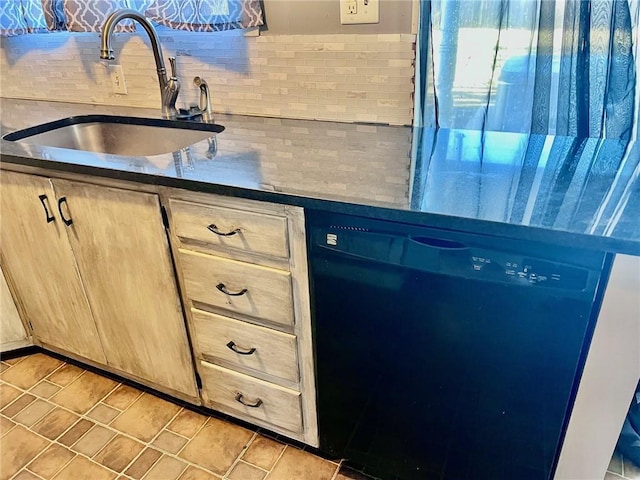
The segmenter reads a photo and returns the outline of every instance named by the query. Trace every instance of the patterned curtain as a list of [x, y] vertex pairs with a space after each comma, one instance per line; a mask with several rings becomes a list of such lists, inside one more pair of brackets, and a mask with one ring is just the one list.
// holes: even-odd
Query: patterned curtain
[[3, 36], [13, 36], [27, 33], [27, 28], [20, 0], [9, 0], [0, 3], [0, 34]]
[[48, 29], [51, 30], [66, 30], [66, 26], [63, 3], [62, 1], [52, 0], [42, 0], [42, 6]]
[[144, 14], [149, 18], [158, 23], [174, 29], [193, 31], [218, 31], [254, 27], [263, 25], [263, 13], [259, 0], [152, 0], [150, 5]]
[[[263, 15], [260, 0], [0, 0], [0, 36], [9, 36], [58, 30], [77, 32], [101, 32], [103, 24], [110, 13], [120, 9], [134, 9], [153, 21], [170, 28], [192, 31], [218, 31], [254, 27], [263, 25]], [[135, 31], [135, 22], [126, 19], [118, 24], [116, 31]]]
[[[63, 4], [63, 8], [66, 30], [74, 32], [101, 32], [103, 24], [111, 13], [117, 10], [131, 8], [128, 0], [64, 0]], [[124, 20], [116, 26], [115, 31], [124, 32], [122, 31], [130, 32], [135, 31], [135, 26], [132, 20]], [[61, 0], [46, 0], [48, 1], [59, 2]]]
[[47, 32], [47, 25], [40, 0], [0, 0], [0, 36], [14, 36], [28, 33]]

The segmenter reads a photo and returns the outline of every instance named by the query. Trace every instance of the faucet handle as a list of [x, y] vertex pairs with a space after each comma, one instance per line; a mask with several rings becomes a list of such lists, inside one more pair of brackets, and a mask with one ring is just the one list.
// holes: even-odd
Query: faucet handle
[[171, 67], [171, 78], [176, 79], [177, 77], [177, 70], [176, 57], [168, 57], [169, 62]]

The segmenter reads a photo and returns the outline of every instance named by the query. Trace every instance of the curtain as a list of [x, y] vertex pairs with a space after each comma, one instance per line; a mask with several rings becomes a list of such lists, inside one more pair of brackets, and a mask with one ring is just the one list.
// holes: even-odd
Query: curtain
[[28, 33], [27, 26], [24, 17], [22, 6], [20, 0], [11, 0], [0, 3], [0, 32], [2, 36], [13, 36]]
[[[104, 24], [109, 15], [116, 10], [132, 8], [128, 0], [64, 0], [62, 11], [64, 16], [62, 20], [63, 29], [74, 32], [101, 32]], [[120, 32], [124, 31], [129, 32], [135, 31], [135, 25], [132, 20], [126, 19], [121, 22], [116, 26], [115, 31]], [[61, 0], [45, 0], [48, 2], [59, 3]], [[60, 6], [56, 6], [55, 9], [60, 10]]]
[[149, 18], [158, 23], [174, 29], [193, 31], [218, 31], [234, 29], [255, 27], [263, 25], [263, 13], [259, 0], [152, 0], [150, 5], [144, 14]]
[[63, 2], [55, 0], [42, 0], [42, 6], [45, 19], [49, 30], [66, 30], [66, 26]]
[[[259, 0], [42, 0], [43, 2], [52, 3], [59, 12], [61, 1], [65, 25], [64, 29], [71, 31], [100, 31], [109, 13], [122, 8], [130, 8], [139, 12], [155, 23], [175, 29], [194, 31], [215, 31], [258, 26], [263, 24], [263, 15]], [[135, 24], [130, 21], [124, 21], [116, 27], [117, 31], [135, 31]]]
[[638, 1], [598, 0], [422, 0], [420, 48], [426, 57], [420, 68], [420, 85], [425, 88], [419, 120], [428, 126], [559, 135], [630, 139], [638, 122], [638, 11]]
[[0, 0], [0, 36], [14, 36], [28, 33], [47, 32], [47, 26], [40, 0]]
[[640, 10], [639, 1], [587, 0], [437, 0], [421, 2], [421, 28], [419, 34], [417, 125], [416, 163], [411, 202], [414, 209], [598, 235], [632, 236], [637, 225], [640, 202], [640, 144], [638, 136], [640, 93], [640, 51], [638, 33]]
[[[134, 9], [153, 21], [170, 28], [193, 31], [216, 31], [263, 26], [263, 13], [260, 0], [0, 0], [0, 36], [10, 36], [56, 30], [65, 30], [75, 32], [101, 32], [104, 23], [109, 14], [118, 9]], [[116, 25], [116, 31], [135, 31], [135, 22], [127, 19]]]

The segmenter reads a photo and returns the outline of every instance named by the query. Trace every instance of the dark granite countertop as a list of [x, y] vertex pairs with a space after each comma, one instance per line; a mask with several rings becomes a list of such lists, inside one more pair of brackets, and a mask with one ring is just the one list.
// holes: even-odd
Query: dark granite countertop
[[[436, 227], [578, 246], [640, 256], [640, 142], [628, 144], [612, 140], [456, 130], [426, 130], [415, 128], [227, 115], [216, 115], [216, 122], [225, 126], [225, 131], [216, 136], [217, 152], [212, 156], [207, 140], [196, 144], [187, 150], [149, 157], [128, 157], [91, 153], [5, 141], [0, 144], [3, 164], [18, 164], [282, 203]], [[22, 100], [1, 99], [3, 133], [74, 115], [111, 114], [158, 118], [157, 110]]]

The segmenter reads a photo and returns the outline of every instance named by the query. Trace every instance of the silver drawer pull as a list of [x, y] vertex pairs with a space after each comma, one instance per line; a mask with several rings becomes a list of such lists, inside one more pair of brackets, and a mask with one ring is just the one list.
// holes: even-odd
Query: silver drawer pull
[[247, 293], [249, 291], [245, 288], [243, 289], [238, 292], [230, 292], [223, 283], [219, 283], [216, 287], [219, 291], [227, 295], [232, 296], [241, 296]]
[[233, 351], [241, 355], [250, 355], [256, 352], [256, 348], [251, 348], [247, 350], [239, 348], [237, 344], [234, 343], [236, 342], [231, 341], [225, 345]]
[[244, 395], [240, 392], [238, 392], [235, 397], [235, 400], [239, 402], [248, 407], [255, 408], [256, 408], [260, 407], [263, 403], [263, 401], [259, 398], [253, 403], [247, 403], [244, 399]]
[[220, 232], [215, 224], [211, 224], [206, 227], [209, 230], [215, 234], [221, 236], [232, 236], [237, 234], [240, 233], [241, 229], [237, 228], [231, 231], [227, 232]]

